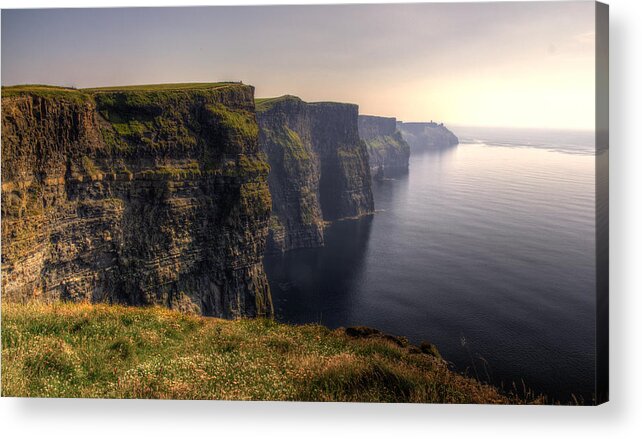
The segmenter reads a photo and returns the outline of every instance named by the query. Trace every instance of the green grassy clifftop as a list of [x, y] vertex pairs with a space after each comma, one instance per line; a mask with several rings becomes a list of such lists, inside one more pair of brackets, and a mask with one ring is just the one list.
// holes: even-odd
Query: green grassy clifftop
[[525, 403], [523, 399], [501, 394], [494, 388], [452, 372], [434, 349], [414, 347], [401, 338], [384, 335], [368, 329], [332, 330], [316, 325], [290, 326], [267, 319], [244, 319], [232, 321], [188, 315], [163, 308], [134, 308], [119, 306], [80, 304], [5, 304], [2, 311], [2, 396], [51, 397], [272, 400], [463, 403]]

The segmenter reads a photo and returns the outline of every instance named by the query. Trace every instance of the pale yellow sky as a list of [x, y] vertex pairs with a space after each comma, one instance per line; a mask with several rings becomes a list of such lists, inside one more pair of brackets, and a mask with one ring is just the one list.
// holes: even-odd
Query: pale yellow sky
[[255, 86], [257, 97], [293, 94], [309, 101], [329, 100], [358, 103], [362, 114], [394, 116], [405, 121], [435, 120], [458, 125], [592, 129], [594, 124], [595, 13], [593, 2], [518, 2], [248, 7], [21, 10], [2, 12], [2, 84], [43, 83], [82, 87], [108, 85], [172, 82], [239, 80]]
[[408, 118], [412, 119], [418, 115], [433, 114], [436, 120], [455, 121], [458, 125], [535, 127], [590, 129], [594, 126], [594, 73], [590, 68], [593, 64], [592, 58], [578, 62], [571, 62], [552, 56], [543, 56], [539, 62], [523, 61], [494, 68], [490, 67], [481, 74], [468, 71], [449, 72], [415, 80], [389, 90], [385, 94], [385, 100], [362, 98], [362, 111], [371, 111], [377, 114], [385, 111], [389, 107], [404, 107]]

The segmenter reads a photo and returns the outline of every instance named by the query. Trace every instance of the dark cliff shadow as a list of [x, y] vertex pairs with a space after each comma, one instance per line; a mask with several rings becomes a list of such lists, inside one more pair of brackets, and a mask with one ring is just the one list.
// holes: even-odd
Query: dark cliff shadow
[[362, 276], [369, 242], [373, 217], [367, 216], [354, 220], [336, 221], [325, 230], [325, 246], [318, 248], [293, 250], [280, 255], [265, 255], [264, 264], [272, 292], [277, 319], [291, 323], [321, 323], [330, 327], [335, 327], [344, 323], [348, 317], [356, 288]]

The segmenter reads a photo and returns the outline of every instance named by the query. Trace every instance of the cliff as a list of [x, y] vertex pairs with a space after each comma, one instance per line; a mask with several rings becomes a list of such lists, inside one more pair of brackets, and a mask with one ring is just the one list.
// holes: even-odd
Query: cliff
[[267, 236], [271, 202], [267, 184], [268, 166], [258, 148], [258, 129], [254, 113], [253, 88], [242, 84], [224, 83], [216, 84], [174, 84], [85, 90], [81, 91], [43, 86], [6, 87], [2, 89], [2, 299], [15, 302], [31, 299], [112, 302], [140, 305], [153, 304], [220, 317], [272, 315], [270, 292], [261, 261]]
[[397, 129], [397, 124], [395, 118], [360, 115], [358, 120], [359, 124], [359, 135], [366, 143], [369, 156], [370, 169], [372, 174], [378, 177], [382, 177], [400, 174], [408, 171], [410, 151], [410, 147]]
[[284, 251], [296, 248], [323, 246], [323, 222], [360, 216], [374, 211], [367, 152], [365, 144], [360, 140], [358, 132], [358, 109], [356, 105], [337, 103], [307, 103], [294, 96], [284, 96], [279, 98], [257, 100], [257, 117], [260, 129], [259, 142], [268, 159], [271, 169], [268, 179], [272, 200], [272, 214], [268, 244], [270, 251]]
[[438, 124], [433, 122], [414, 122], [408, 123], [398, 121], [397, 128], [413, 150], [420, 150], [446, 148], [452, 146], [459, 144], [458, 138], [442, 124]]

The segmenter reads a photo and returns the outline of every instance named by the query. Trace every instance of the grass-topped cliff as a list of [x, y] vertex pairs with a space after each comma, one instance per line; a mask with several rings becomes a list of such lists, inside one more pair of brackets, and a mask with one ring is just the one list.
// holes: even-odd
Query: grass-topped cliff
[[74, 88], [41, 84], [27, 84], [11, 86], [2, 86], [1, 91], [2, 97], [25, 96], [37, 96], [45, 98], [54, 98], [72, 100], [78, 102], [85, 102], [91, 99], [92, 94], [103, 92], [124, 92], [179, 91], [209, 90], [231, 86], [239, 85], [241, 83], [229, 82], [217, 82], [213, 83], [175, 83], [122, 86], [102, 87], [80, 89]]
[[296, 103], [305, 103], [302, 99], [296, 96], [290, 95], [285, 95], [277, 97], [259, 98], [255, 98], [256, 110], [260, 112], [266, 111], [270, 109], [275, 105], [279, 104]]
[[81, 301], [126, 303], [132, 305], [155, 304], [222, 317], [270, 315], [272, 310], [269, 288], [262, 263], [272, 201], [267, 183], [269, 166], [259, 149], [253, 87], [239, 83], [190, 83], [108, 87], [82, 90], [42, 85], [2, 87], [2, 284], [3, 300]]
[[186, 90], [213, 89], [242, 84], [238, 82], [212, 82], [210, 83], [173, 83], [151, 84], [116, 86], [86, 88], [81, 90], [88, 92], [99, 92], [104, 91], [108, 92], [119, 91], [158, 91], [163, 90], [167, 91]]
[[203, 399], [279, 400], [463, 403], [524, 403], [522, 399], [502, 395], [494, 388], [452, 372], [434, 349], [427, 346], [422, 349], [409, 345], [404, 339], [360, 329], [334, 331], [318, 325], [292, 326], [265, 319], [224, 320], [183, 314], [160, 307], [148, 308], [65, 303], [49, 304], [4, 304], [2, 311], [2, 396]]
[[28, 85], [2, 86], [1, 91], [2, 98], [21, 96], [35, 96], [43, 98], [68, 100], [67, 101], [78, 103], [83, 103], [88, 101], [91, 99], [89, 95], [76, 89], [63, 87], [35, 84], [26, 84]]

